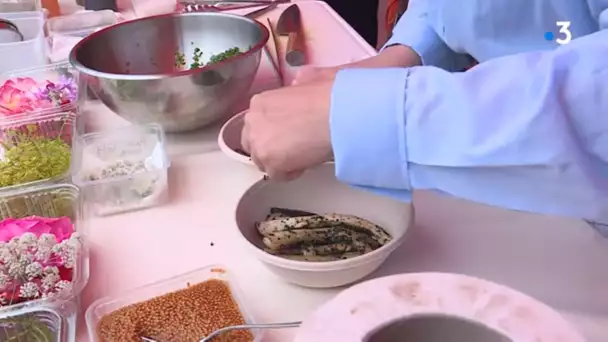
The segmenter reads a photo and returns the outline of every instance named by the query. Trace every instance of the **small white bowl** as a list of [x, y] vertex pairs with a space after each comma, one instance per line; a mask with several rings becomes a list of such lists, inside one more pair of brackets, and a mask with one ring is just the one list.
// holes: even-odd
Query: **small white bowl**
[[250, 157], [238, 152], [244, 150], [241, 144], [241, 135], [244, 123], [244, 117], [247, 111], [244, 111], [234, 116], [223, 125], [218, 136], [218, 143], [221, 150], [223, 152], [230, 158], [239, 162], [250, 165], [256, 165], [251, 161]]
[[[334, 163], [329, 163], [308, 171], [300, 178], [291, 182], [278, 182], [270, 180], [261, 180], [248, 189], [241, 198], [236, 209], [236, 221], [240, 236], [246, 247], [273, 272], [288, 282], [307, 287], [320, 288], [336, 287], [352, 283], [366, 276], [378, 268], [404, 240], [406, 231], [413, 222], [413, 208], [411, 204], [384, 197], [343, 184], [334, 177]], [[340, 261], [320, 262], [294, 261], [269, 254], [262, 249], [262, 242], [255, 225], [266, 217], [271, 207], [287, 208], [319, 213], [335, 213], [355, 215], [368, 220], [384, 228], [393, 238], [389, 243], [374, 251], [364, 255]]]

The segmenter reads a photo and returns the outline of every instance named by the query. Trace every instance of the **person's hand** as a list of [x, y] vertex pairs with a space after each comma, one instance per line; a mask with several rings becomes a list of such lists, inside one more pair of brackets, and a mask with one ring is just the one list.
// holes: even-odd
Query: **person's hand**
[[253, 97], [248, 111], [244, 119], [244, 126], [242, 134], [242, 146], [250, 154], [253, 161], [260, 169], [273, 179], [288, 180], [294, 179], [307, 169], [331, 160], [332, 156], [329, 122], [330, 95], [333, 82], [329, 81], [288, 87], [262, 93]]
[[422, 64], [420, 58], [411, 48], [403, 46], [393, 46], [387, 48], [377, 55], [372, 57], [355, 62], [332, 67], [322, 67], [306, 66], [300, 67], [292, 84], [295, 85], [300, 85], [315, 82], [326, 82], [333, 81], [340, 70], [351, 68], [374, 68], [397, 67], [408, 67]]
[[334, 81], [336, 74], [340, 69], [340, 67], [322, 67], [306, 66], [302, 66], [297, 72], [294, 80], [291, 85], [300, 85], [309, 83], [320, 82], [325, 82]]

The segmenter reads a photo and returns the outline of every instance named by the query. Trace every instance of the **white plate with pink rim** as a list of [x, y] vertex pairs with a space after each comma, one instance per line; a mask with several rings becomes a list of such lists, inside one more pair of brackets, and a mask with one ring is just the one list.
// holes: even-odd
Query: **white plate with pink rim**
[[446, 341], [479, 342], [530, 342], [535, 341], [558, 342], [586, 342], [581, 333], [553, 309], [533, 298], [505, 286], [481, 279], [458, 274], [436, 273], [409, 273], [374, 279], [348, 288], [323, 305], [304, 321], [293, 342], [354, 342], [401, 341], [406, 340], [431, 342]]
[[227, 155], [230, 158], [238, 162], [254, 166], [255, 165], [247, 153], [243, 148], [241, 144], [241, 136], [244, 123], [244, 117], [247, 111], [246, 109], [245, 111], [238, 113], [226, 122], [221, 129], [218, 136], [218, 143], [221, 151]]

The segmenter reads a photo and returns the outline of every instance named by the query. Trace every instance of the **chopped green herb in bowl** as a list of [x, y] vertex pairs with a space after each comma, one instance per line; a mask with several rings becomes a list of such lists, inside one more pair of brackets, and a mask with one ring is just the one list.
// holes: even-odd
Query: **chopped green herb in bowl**
[[223, 52], [218, 54], [212, 55], [207, 63], [202, 62], [203, 52], [200, 48], [196, 47], [194, 50], [192, 58], [192, 62], [188, 68], [186, 68], [187, 62], [184, 53], [180, 52], [175, 52], [175, 64], [176, 68], [181, 69], [187, 70], [194, 69], [221, 62], [238, 55], [242, 53], [238, 47], [234, 47], [227, 50]]

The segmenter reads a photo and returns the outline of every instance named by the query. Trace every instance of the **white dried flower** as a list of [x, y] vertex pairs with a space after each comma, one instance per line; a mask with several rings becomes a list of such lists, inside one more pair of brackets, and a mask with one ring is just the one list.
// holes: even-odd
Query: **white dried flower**
[[73, 239], [63, 240], [60, 244], [53, 246], [53, 254], [59, 258], [64, 267], [68, 268], [72, 268], [75, 266], [77, 257], [77, 251], [79, 246], [79, 242], [77, 239], [71, 240]]
[[14, 261], [8, 265], [8, 275], [14, 279], [20, 279], [24, 277], [25, 275], [25, 269], [26, 265], [18, 261]]
[[43, 266], [38, 262], [33, 262], [28, 265], [27, 265], [25, 269], [25, 273], [29, 281], [41, 275], [43, 271]]
[[61, 242], [61, 243], [54, 245], [53, 245], [51, 249], [52, 253], [60, 257], [64, 254], [65, 246], [66, 246], [64, 242]]
[[34, 261], [34, 256], [30, 253], [23, 253], [21, 254], [20, 254], [18, 259], [20, 263], [21, 263], [25, 266], [26, 266], [32, 262]]
[[46, 233], [41, 235], [38, 241], [37, 249], [35, 254], [35, 258], [43, 262], [48, 262], [51, 257], [52, 257], [53, 249], [57, 242], [55, 235]]
[[27, 266], [31, 264], [34, 260], [34, 256], [32, 254], [26, 253], [24, 253], [19, 256], [18, 262], [21, 266], [23, 270], [23, 275], [25, 275], [25, 270]]
[[47, 275], [59, 275], [59, 271], [58, 267], [54, 266], [46, 266], [43, 271], [44, 274]]
[[52, 234], [48, 233], [43, 233], [45, 234], [41, 234], [40, 238], [38, 240], [38, 245], [40, 246], [42, 245], [50, 248], [56, 244], [57, 244], [56, 236]]
[[60, 276], [59, 275], [50, 273], [43, 276], [41, 282], [43, 293], [47, 293], [53, 291], [57, 282], [61, 280]]
[[39, 288], [37, 284], [33, 282], [27, 282], [20, 287], [19, 296], [24, 299], [32, 299], [37, 298], [40, 296], [40, 292]]
[[65, 251], [67, 252], [63, 255], [62, 260], [63, 266], [69, 269], [71, 269], [75, 267], [77, 260], [77, 253], [75, 248], [71, 248]]
[[54, 292], [43, 292], [40, 297], [43, 299], [52, 298], [56, 296], [56, 293]]
[[11, 279], [10, 278], [6, 273], [2, 272], [0, 272], [0, 289], [2, 289], [7, 286], [10, 282]]
[[3, 294], [0, 294], [0, 307], [3, 306], [9, 305], [10, 304], [8, 299], [7, 296], [9, 296], [5, 293], [1, 293]]
[[0, 247], [0, 261], [4, 264], [9, 264], [16, 260], [16, 255], [7, 245]]
[[72, 291], [73, 285], [71, 281], [64, 280], [60, 280], [55, 286], [55, 287], [58, 293], [61, 292], [68, 292]]
[[48, 262], [52, 255], [52, 251], [50, 246], [39, 245], [34, 255], [35, 259], [45, 263]]
[[9, 248], [13, 249], [18, 245], [20, 244], [20, 240], [19, 237], [13, 237], [8, 243]]
[[37, 240], [38, 240], [35, 234], [30, 232], [26, 232], [19, 237], [20, 244], [26, 246], [30, 248], [35, 246], [37, 244]]
[[25, 244], [21, 243], [21, 240], [17, 237], [16, 237], [12, 239], [11, 240], [8, 244], [9, 249], [14, 253], [19, 254], [27, 252], [28, 248], [29, 248], [27, 244]]

